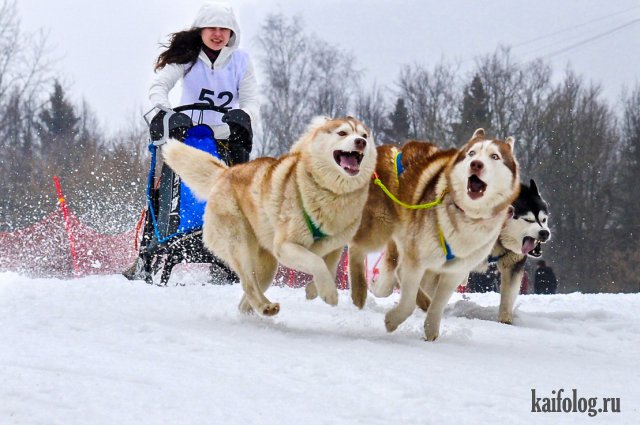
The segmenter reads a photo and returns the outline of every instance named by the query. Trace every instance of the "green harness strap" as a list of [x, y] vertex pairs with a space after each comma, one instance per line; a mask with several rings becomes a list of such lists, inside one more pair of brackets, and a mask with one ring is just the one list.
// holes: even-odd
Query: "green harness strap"
[[308, 228], [313, 237], [314, 241], [319, 240], [327, 236], [314, 222], [306, 211], [307, 210], [303, 209], [303, 215]]

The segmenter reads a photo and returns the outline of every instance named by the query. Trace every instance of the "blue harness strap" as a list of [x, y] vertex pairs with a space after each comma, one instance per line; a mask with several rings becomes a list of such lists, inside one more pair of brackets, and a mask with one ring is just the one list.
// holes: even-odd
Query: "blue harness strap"
[[396, 173], [398, 176], [398, 177], [403, 173], [404, 169], [403, 165], [402, 164], [402, 153], [400, 150], [395, 157]]
[[404, 172], [404, 168], [402, 164], [402, 152], [398, 149], [395, 147], [393, 147], [392, 150], [393, 157], [394, 169], [396, 180], [399, 186], [399, 179], [400, 175]]
[[455, 256], [452, 251], [451, 248], [445, 239], [442, 229], [438, 227], [439, 238], [442, 250], [445, 255], [447, 261], [449, 261], [455, 258]]

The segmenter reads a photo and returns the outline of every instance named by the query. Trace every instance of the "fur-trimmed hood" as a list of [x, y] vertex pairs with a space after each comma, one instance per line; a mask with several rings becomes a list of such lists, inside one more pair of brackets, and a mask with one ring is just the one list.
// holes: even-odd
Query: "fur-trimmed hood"
[[202, 28], [213, 27], [228, 28], [232, 30], [232, 34], [227, 47], [232, 48], [238, 48], [240, 37], [240, 29], [238, 24], [232, 7], [230, 3], [226, 1], [208, 1], [203, 4], [199, 10], [193, 23], [191, 28]]

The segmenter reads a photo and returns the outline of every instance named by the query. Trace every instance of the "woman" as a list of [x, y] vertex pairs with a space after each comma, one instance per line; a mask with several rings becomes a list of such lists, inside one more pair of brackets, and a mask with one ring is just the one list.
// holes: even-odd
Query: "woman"
[[259, 110], [258, 97], [258, 88], [252, 63], [247, 53], [239, 48], [240, 31], [231, 4], [224, 2], [208, 2], [201, 7], [190, 29], [172, 34], [169, 45], [166, 50], [159, 55], [155, 66], [156, 74], [149, 91], [149, 98], [152, 104], [170, 108], [168, 94], [178, 81], [182, 80], [182, 92], [180, 104], [206, 103], [233, 108], [225, 115], [208, 110], [204, 113], [203, 122], [211, 126], [220, 145], [225, 146], [224, 139], [228, 140], [229, 154], [226, 158], [223, 151], [223, 156], [230, 164], [247, 161], [252, 147], [252, 127], [256, 122]]

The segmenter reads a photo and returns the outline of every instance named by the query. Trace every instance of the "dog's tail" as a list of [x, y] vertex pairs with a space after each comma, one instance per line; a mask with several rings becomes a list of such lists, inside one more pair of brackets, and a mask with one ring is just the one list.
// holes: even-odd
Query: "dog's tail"
[[169, 140], [161, 149], [165, 161], [173, 171], [177, 173], [180, 177], [198, 198], [202, 200], [206, 200], [215, 181], [224, 170], [228, 168], [223, 162], [206, 152], [186, 145], [176, 140]]

